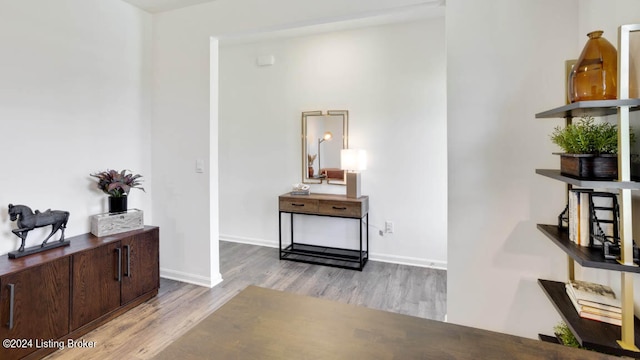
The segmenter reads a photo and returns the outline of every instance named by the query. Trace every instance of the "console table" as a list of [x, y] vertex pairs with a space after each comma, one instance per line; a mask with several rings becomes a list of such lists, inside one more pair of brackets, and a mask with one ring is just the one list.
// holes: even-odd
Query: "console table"
[[[288, 260], [357, 270], [362, 271], [368, 259], [369, 241], [368, 221], [369, 199], [367, 195], [359, 198], [348, 198], [344, 195], [327, 194], [293, 195], [288, 193], [279, 196], [279, 255], [281, 260]], [[359, 222], [359, 249], [348, 249], [300, 243], [294, 241], [294, 225], [293, 218], [294, 214], [332, 217], [354, 219]], [[282, 213], [288, 213], [290, 217], [290, 243], [283, 248], [282, 237]], [[363, 222], [365, 229], [365, 245], [363, 248]]]

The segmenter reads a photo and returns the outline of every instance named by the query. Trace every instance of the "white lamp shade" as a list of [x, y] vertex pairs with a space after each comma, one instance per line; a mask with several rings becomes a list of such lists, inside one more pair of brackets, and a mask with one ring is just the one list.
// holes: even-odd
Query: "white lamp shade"
[[341, 149], [341, 169], [344, 170], [355, 171], [359, 171], [366, 170], [367, 163], [366, 152], [365, 150], [355, 149]]

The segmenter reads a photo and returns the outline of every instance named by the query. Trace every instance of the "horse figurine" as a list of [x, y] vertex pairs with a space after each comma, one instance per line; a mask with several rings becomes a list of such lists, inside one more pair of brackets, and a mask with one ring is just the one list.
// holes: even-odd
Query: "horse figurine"
[[47, 209], [44, 213], [37, 210], [34, 214], [28, 206], [22, 205], [16, 205], [8, 204], [10, 221], [17, 221], [18, 228], [11, 231], [21, 239], [21, 245], [18, 251], [23, 252], [25, 247], [25, 243], [28, 232], [36, 228], [52, 225], [51, 233], [45, 238], [40, 247], [44, 248], [48, 240], [59, 230], [61, 230], [60, 242], [64, 242], [64, 233], [69, 217], [70, 213], [66, 211], [54, 210]]

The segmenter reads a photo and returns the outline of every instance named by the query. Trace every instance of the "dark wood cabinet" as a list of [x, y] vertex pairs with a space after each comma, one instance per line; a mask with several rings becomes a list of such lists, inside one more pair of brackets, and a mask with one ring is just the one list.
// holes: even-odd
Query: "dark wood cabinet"
[[114, 310], [120, 306], [120, 289], [121, 285], [118, 278], [118, 265], [121, 248], [119, 241], [73, 255], [72, 280], [72, 308], [70, 330], [73, 331], [105, 314]]
[[0, 277], [0, 340], [8, 339], [13, 342], [0, 347], [0, 359], [19, 359], [36, 350], [38, 346], [37, 341], [61, 338], [69, 332], [70, 258], [65, 257], [39, 266], [30, 268]]
[[126, 304], [146, 293], [155, 289], [159, 288], [159, 251], [157, 239], [158, 237], [158, 229], [144, 233], [121, 241], [123, 261], [122, 266], [121, 304]]
[[69, 238], [71, 245], [16, 259], [0, 258], [0, 339], [23, 339], [32, 343], [17, 344], [12, 348], [0, 347], [0, 359], [41, 358], [57, 348], [39, 348], [36, 341], [62, 341], [80, 336], [156, 295], [159, 287], [159, 228], [147, 226], [143, 229], [98, 238], [90, 233]]

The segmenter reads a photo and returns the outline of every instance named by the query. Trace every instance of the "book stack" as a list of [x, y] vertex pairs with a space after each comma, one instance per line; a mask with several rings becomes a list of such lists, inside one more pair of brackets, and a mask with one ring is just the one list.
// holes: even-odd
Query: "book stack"
[[575, 280], [566, 284], [566, 292], [580, 317], [616, 325], [621, 327], [621, 302], [610, 287], [603, 285], [582, 281]]
[[292, 185], [292, 189], [290, 193], [290, 195], [310, 195], [310, 186], [306, 184], [297, 183]]

